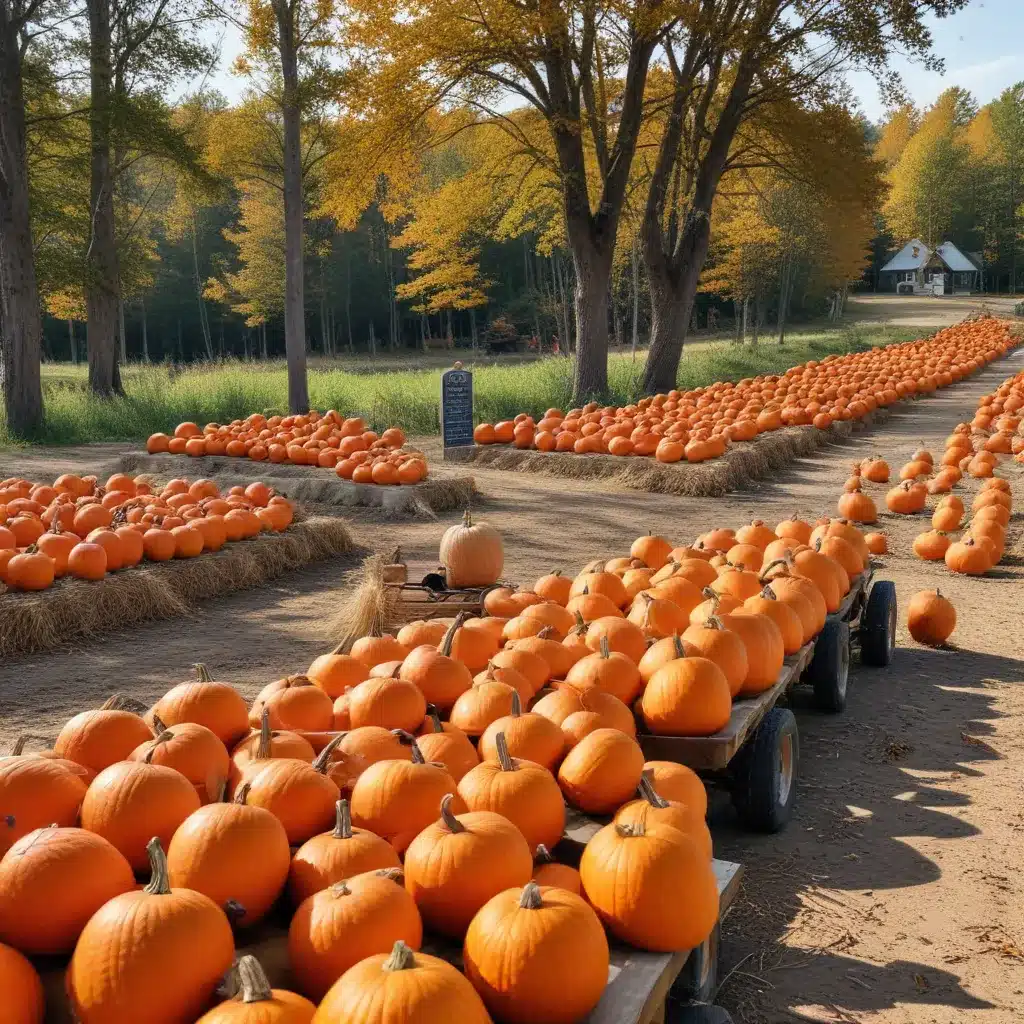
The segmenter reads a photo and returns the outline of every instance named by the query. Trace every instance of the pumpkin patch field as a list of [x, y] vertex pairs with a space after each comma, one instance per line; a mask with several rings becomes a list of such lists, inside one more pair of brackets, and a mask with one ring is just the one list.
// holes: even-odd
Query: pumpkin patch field
[[300, 564], [348, 550], [352, 543], [344, 522], [331, 519], [296, 519], [295, 505], [260, 480], [222, 492], [212, 479], [172, 479], [159, 488], [148, 479], [115, 472], [101, 485], [96, 477], [64, 473], [48, 484], [15, 477], [0, 481], [0, 655], [46, 648], [71, 637], [100, 631], [131, 621], [185, 614], [197, 593], [211, 594], [251, 586]]
[[[79, 1021], [364, 1021], [367, 1006], [434, 993], [434, 1017], [413, 1001], [409, 1020], [582, 1021], [624, 960], [692, 945], [714, 928], [718, 898], [710, 858], [743, 864], [743, 884], [721, 929], [717, 996], [738, 1024], [792, 1019], [1007, 1024], [1019, 1019], [1019, 778], [1024, 759], [1024, 674], [1018, 646], [1023, 547], [1020, 516], [1021, 352], [920, 403], [902, 403], [868, 435], [840, 436], [750, 488], [719, 499], [636, 492], [601, 481], [502, 473], [480, 464], [472, 512], [396, 521], [362, 509], [346, 543], [387, 556], [399, 546], [411, 580], [441, 567], [452, 585], [491, 588], [483, 615], [398, 616], [341, 636], [338, 613], [356, 589], [358, 557], [301, 566], [281, 579], [212, 600], [231, 553], [287, 546], [310, 519], [198, 556], [114, 571], [97, 581], [62, 578], [46, 591], [3, 593], [0, 607], [32, 607], [72, 591], [97, 604], [103, 591], [131, 580], [199, 572], [174, 620], [133, 623], [121, 594], [122, 631], [69, 635], [63, 617], [52, 622], [48, 651], [0, 656], [0, 795], [0, 964], [20, 1020]], [[642, 746], [708, 736], [735, 710], [751, 703], [868, 571], [897, 585], [897, 650], [883, 673], [853, 652], [846, 712], [825, 715], [796, 689], [788, 703], [800, 726], [793, 817], [784, 831], [768, 836], [738, 828], [727, 775], [698, 775]], [[13, 453], [3, 473], [48, 482], [69, 466], [98, 466], [102, 448], [73, 453]], [[280, 488], [267, 459], [252, 470]]]
[[[541, 414], [524, 411], [511, 420], [476, 425], [475, 446], [456, 453], [461, 460], [508, 469], [582, 477], [614, 477], [636, 488], [677, 494], [716, 495], [766, 475], [796, 455], [809, 453], [831, 435], [847, 436], [852, 428], [875, 420], [903, 401], [932, 394], [969, 376], [1021, 343], [1008, 321], [982, 315], [944, 329], [929, 338], [806, 363], [782, 374], [714, 384], [689, 391], [658, 394], [621, 407], [602, 407], [596, 402], [565, 411], [552, 407]], [[556, 455], [600, 457], [557, 459]], [[675, 476], [663, 469], [676, 466]]]

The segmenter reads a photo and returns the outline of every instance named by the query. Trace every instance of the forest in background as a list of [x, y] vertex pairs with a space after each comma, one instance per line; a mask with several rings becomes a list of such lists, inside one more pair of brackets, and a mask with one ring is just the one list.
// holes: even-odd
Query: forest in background
[[[193, 4], [180, 0], [0, 0], [0, 130], [13, 142], [0, 157], [0, 355], [8, 430], [26, 435], [43, 422], [39, 359], [87, 360], [89, 389], [99, 397], [123, 394], [119, 366], [126, 362], [287, 356], [290, 407], [307, 405], [306, 355], [426, 348], [496, 336], [528, 335], [572, 353], [573, 397], [608, 393], [608, 343], [647, 343], [643, 391], [673, 387], [688, 331], [730, 318], [753, 344], [768, 325], [781, 343], [790, 317], [841, 313], [844, 298], [904, 231], [985, 224], [983, 245], [1014, 274], [1018, 237], [1015, 150], [1006, 143], [1021, 120], [1021, 90], [980, 111], [956, 89], [926, 112], [898, 106], [885, 126], [869, 126], [857, 112], [842, 78], [847, 67], [868, 67], [897, 96], [886, 59], [896, 49], [937, 67], [923, 16], [950, 14], [967, 0], [933, 0], [894, 12], [881, 0], [826, 0], [810, 9], [792, 0], [704, 0], [700, 2], [552, 0], [525, 7], [513, 0], [428, 0], [412, 5], [364, 0], [250, 0]], [[234, 68], [247, 87], [234, 106], [205, 85], [219, 55], [206, 43], [216, 22], [235, 24], [246, 44]]]

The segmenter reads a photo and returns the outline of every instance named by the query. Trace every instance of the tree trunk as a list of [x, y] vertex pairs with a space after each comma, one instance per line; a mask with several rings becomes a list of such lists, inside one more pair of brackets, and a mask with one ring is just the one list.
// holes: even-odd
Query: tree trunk
[[203, 295], [203, 287], [199, 264], [197, 233], [198, 229], [196, 213], [194, 206], [190, 206], [191, 229], [190, 233], [193, 263], [193, 284], [197, 300], [200, 324], [208, 361], [213, 362], [212, 334], [209, 324], [208, 315]]
[[90, 233], [87, 261], [86, 293], [89, 382], [92, 392], [104, 396], [123, 394], [118, 361], [118, 326], [119, 280], [113, 193], [114, 179], [111, 156], [113, 111], [110, 0], [87, 0], [90, 37]]
[[10, 22], [10, 4], [0, 2], [0, 385], [3, 389], [7, 428], [13, 436], [28, 437], [43, 426], [44, 414], [40, 367], [42, 320], [35, 268], [30, 218], [23, 83], [23, 62], [18, 26]]
[[78, 365], [78, 350], [74, 327], [74, 320], [69, 318], [67, 322], [68, 323], [70, 350], [71, 360], [74, 365]]
[[122, 365], [127, 363], [126, 337], [124, 307], [124, 295], [119, 293], [118, 300], [118, 328], [119, 350], [119, 360]]
[[790, 261], [787, 257], [784, 261], [780, 280], [779, 301], [777, 322], [778, 328], [778, 346], [782, 346], [785, 340], [789, 294], [789, 287]]
[[259, 326], [261, 360], [266, 361], [268, 358], [268, 351], [266, 329], [266, 324], [264, 320]]
[[470, 325], [471, 343], [472, 350], [475, 353], [477, 349], [478, 341], [475, 307], [470, 307], [469, 312]]
[[285, 345], [288, 374], [288, 393], [289, 411], [294, 414], [307, 412], [309, 408], [304, 315], [303, 191], [300, 132], [300, 88], [297, 57], [298, 27], [294, 5], [286, 0], [274, 0], [274, 8], [277, 15], [282, 72], [283, 95], [282, 110], [285, 232]]
[[577, 406], [607, 393], [608, 323], [608, 310], [612, 254], [614, 236], [610, 247], [606, 240], [598, 241], [593, 238], [588, 226], [569, 231], [576, 282], [574, 293], [574, 307], [576, 334], [576, 344], [572, 402]]
[[346, 262], [345, 266], [346, 272], [345, 309], [346, 325], [348, 349], [350, 355], [354, 355], [354, 338], [353, 334], [351, 310], [352, 288], [351, 265], [351, 251], [349, 246], [346, 246]]
[[638, 344], [639, 302], [639, 253], [636, 238], [631, 247], [631, 274], [632, 310], [631, 349], [633, 362], [635, 362]]

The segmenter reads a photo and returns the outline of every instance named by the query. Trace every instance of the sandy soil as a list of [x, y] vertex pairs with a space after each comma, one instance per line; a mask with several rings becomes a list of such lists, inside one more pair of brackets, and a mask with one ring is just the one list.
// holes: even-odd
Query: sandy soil
[[844, 315], [851, 320], [887, 322], [895, 326], [941, 327], [956, 323], [975, 310], [984, 309], [996, 316], [1012, 317], [1014, 308], [1024, 297], [971, 295], [959, 296], [897, 296], [893, 294], [862, 293], [849, 296]]
[[[1011, 553], [998, 571], [980, 579], [957, 578], [910, 555], [910, 541], [925, 523], [883, 515], [892, 553], [880, 575], [894, 579], [903, 605], [916, 590], [940, 584], [959, 609], [955, 648], [935, 652], [913, 644], [901, 623], [896, 660], [888, 671], [854, 668], [846, 714], [827, 717], [795, 702], [803, 746], [797, 809], [788, 829], [777, 837], [742, 834], [724, 795], [714, 801], [712, 823], [717, 855], [746, 864], [744, 889], [723, 931], [721, 1000], [743, 1024], [872, 1021], [888, 1024], [1008, 1024], [1021, 1021], [1024, 992], [1024, 885], [1020, 873], [1024, 826], [1024, 688], [1024, 663], [1019, 656], [1024, 555], [1019, 518], [1011, 532]], [[622, 553], [637, 534], [651, 529], [683, 542], [714, 524], [737, 526], [756, 515], [774, 522], [797, 509], [830, 513], [851, 461], [877, 451], [898, 467], [923, 440], [934, 448], [957, 422], [971, 417], [978, 396], [1024, 366], [1022, 352], [959, 386], [899, 410], [879, 430], [821, 450], [753, 490], [713, 500], [678, 499], [550, 478], [481, 471], [475, 475], [485, 496], [480, 512], [502, 529], [509, 549], [506, 574], [524, 582], [555, 566], [573, 571], [589, 558]], [[20, 659], [0, 666], [0, 744], [25, 731], [53, 736], [63, 719], [120, 689], [153, 700], [199, 660], [252, 695], [265, 681], [302, 668], [327, 645], [322, 626], [341, 596], [344, 574], [359, 557], [291, 574], [274, 585], [198, 606], [192, 619], [158, 623], [60, 652]], [[444, 523], [377, 522], [366, 512], [352, 522], [366, 549], [402, 546], [411, 561], [429, 567]], [[53, 475], [67, 468], [97, 468], [123, 445], [0, 454], [0, 474]], [[1024, 474], [1007, 469], [1024, 496]], [[873, 489], [880, 507], [885, 488]]]

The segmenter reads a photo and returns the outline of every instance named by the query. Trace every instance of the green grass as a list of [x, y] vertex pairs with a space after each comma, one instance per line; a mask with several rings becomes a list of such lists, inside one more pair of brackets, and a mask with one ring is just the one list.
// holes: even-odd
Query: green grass
[[[283, 361], [257, 364], [239, 362], [190, 368], [172, 379], [165, 366], [127, 366], [123, 372], [126, 397], [104, 401], [87, 392], [85, 366], [46, 364], [43, 369], [47, 424], [38, 440], [46, 444], [71, 444], [98, 441], [139, 440], [156, 431], [169, 431], [182, 420], [227, 422], [257, 411], [286, 409], [287, 383]], [[312, 361], [309, 377], [312, 406], [366, 417], [375, 430], [397, 424], [411, 434], [437, 434], [440, 368], [395, 370], [371, 367], [365, 360]], [[806, 360], [915, 338], [924, 333], [918, 328], [896, 329], [877, 324], [862, 324], [837, 328], [798, 330], [791, 333], [783, 349], [768, 339], [755, 349], [725, 341], [692, 343], [686, 347], [677, 383], [684, 390], [717, 381], [781, 372]], [[475, 408], [477, 420], [497, 421], [525, 410], [538, 414], [550, 406], [570, 406], [572, 360], [553, 357], [529, 362], [492, 362], [474, 365]], [[629, 354], [613, 354], [609, 360], [609, 402], [622, 405], [640, 398], [645, 353], [641, 352], [634, 363]], [[12, 443], [0, 418], [0, 446]], [[385, 364], [398, 367], [416, 359], [413, 355], [405, 363], [393, 359]]]

